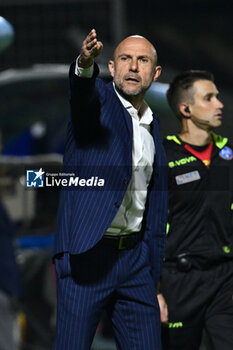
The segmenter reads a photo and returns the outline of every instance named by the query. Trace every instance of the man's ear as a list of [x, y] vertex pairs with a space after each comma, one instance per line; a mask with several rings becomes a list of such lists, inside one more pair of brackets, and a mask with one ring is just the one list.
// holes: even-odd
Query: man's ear
[[162, 70], [162, 67], [160, 66], [156, 66], [155, 69], [154, 74], [153, 81], [156, 81], [160, 75]]
[[114, 65], [114, 61], [112, 60], [110, 60], [108, 64], [108, 66], [111, 76], [114, 77], [114, 70], [115, 72]]
[[187, 103], [181, 103], [179, 107], [179, 110], [184, 117], [186, 118], [190, 118], [190, 112], [191, 114], [189, 106]]

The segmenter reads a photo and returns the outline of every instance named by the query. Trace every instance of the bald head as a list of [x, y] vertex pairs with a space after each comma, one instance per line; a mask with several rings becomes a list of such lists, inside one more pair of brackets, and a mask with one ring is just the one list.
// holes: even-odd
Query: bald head
[[129, 36], [120, 42], [116, 48], [114, 52], [113, 58], [115, 60], [120, 50], [121, 51], [125, 49], [125, 48], [132, 47], [137, 47], [137, 45], [139, 49], [144, 47], [148, 54], [150, 51], [150, 55], [155, 66], [156, 66], [157, 62], [158, 59], [157, 54], [155, 47], [151, 44], [151, 42], [144, 37], [139, 35], [131, 35], [133, 36]]

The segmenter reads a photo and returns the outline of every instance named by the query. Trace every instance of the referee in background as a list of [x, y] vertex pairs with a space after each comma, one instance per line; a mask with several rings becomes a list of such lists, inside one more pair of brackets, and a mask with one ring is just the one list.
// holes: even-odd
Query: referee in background
[[176, 76], [170, 85], [167, 95], [169, 105], [181, 122], [181, 132], [177, 135], [170, 135], [165, 139], [164, 144], [168, 159], [169, 177], [169, 212], [166, 255], [158, 297], [161, 311], [161, 318], [164, 323], [163, 332], [164, 350], [199, 350], [204, 328], [209, 341], [209, 350], [233, 350], [233, 203], [233, 149], [226, 138], [216, 134], [213, 130], [222, 124], [222, 113], [223, 105], [219, 98], [219, 93], [214, 82], [213, 74], [205, 71], [186, 71]]

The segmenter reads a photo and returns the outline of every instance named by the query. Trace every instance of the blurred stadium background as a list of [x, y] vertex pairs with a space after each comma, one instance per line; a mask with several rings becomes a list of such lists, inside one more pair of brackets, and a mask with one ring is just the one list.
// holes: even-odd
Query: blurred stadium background
[[[154, 83], [147, 95], [148, 102], [161, 119], [161, 131], [163, 136], [179, 131], [179, 124], [167, 105], [165, 96], [167, 85], [177, 72], [187, 69], [206, 69], [213, 72], [225, 106], [223, 127], [218, 131], [233, 140], [233, 107], [232, 103], [233, 59], [232, 23], [233, 13], [233, 2], [229, 0], [164, 0], [160, 3], [148, 0], [66, 0], [0, 0], [0, 16], [4, 17], [14, 28], [14, 39], [10, 46], [1, 50], [1, 26], [0, 30], [0, 125], [2, 152], [0, 159], [0, 195], [17, 229], [15, 241], [18, 263], [22, 274], [23, 290], [20, 307], [24, 316], [22, 324], [23, 331], [22, 350], [50, 350], [54, 335], [55, 315], [55, 285], [54, 272], [51, 262], [51, 251], [58, 199], [58, 191], [54, 189], [25, 190], [25, 169], [60, 169], [61, 165], [68, 108], [68, 85], [67, 76], [69, 64], [77, 55], [82, 41], [91, 28], [96, 28], [100, 39], [104, 44], [104, 51], [99, 60], [102, 77], [108, 80], [109, 76], [106, 68], [114, 47], [125, 35], [140, 34], [145, 36], [155, 44], [163, 71], [158, 83]], [[106, 322], [101, 322], [92, 350], [108, 350], [115, 349]]]

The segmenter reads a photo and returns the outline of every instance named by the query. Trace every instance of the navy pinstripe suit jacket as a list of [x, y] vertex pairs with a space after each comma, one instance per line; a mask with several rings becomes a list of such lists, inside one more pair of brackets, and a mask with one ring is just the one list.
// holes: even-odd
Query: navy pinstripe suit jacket
[[[74, 62], [70, 69], [70, 97], [71, 115], [68, 128], [66, 147], [64, 157], [64, 172], [74, 173], [81, 178], [89, 178], [94, 175], [105, 180], [104, 188], [90, 187], [81, 187], [61, 190], [57, 221], [57, 225], [55, 237], [54, 254], [65, 252], [73, 254], [80, 254], [92, 248], [103, 236], [116, 214], [125, 194], [132, 172], [132, 143], [133, 133], [131, 116], [120, 102], [114, 90], [112, 83], [106, 84], [101, 80], [97, 78], [99, 68], [95, 65], [93, 78], [78, 78], [74, 73]], [[148, 243], [152, 271], [155, 282], [159, 279], [164, 252], [165, 240], [165, 231], [167, 211], [167, 177], [166, 170], [167, 166], [165, 152], [159, 136], [159, 124], [158, 119], [155, 115], [151, 128], [151, 130], [155, 144], [156, 152], [153, 174], [149, 188], [145, 214], [144, 212], [143, 226], [144, 240]]]

